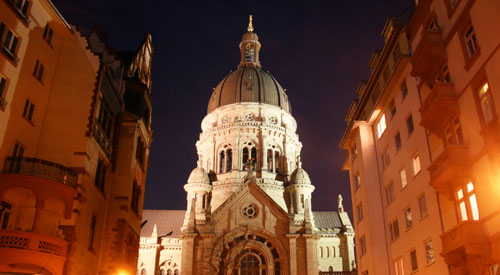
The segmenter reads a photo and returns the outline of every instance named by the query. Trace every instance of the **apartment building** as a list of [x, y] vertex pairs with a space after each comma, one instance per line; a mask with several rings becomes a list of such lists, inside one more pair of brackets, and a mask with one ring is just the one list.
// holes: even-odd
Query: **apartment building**
[[[486, 0], [429, 0], [415, 2], [415, 9], [410, 21], [403, 29], [409, 50], [403, 76], [405, 81], [398, 82], [395, 89], [385, 89], [380, 96], [374, 96], [369, 84], [377, 73], [374, 69], [367, 85], [362, 85], [358, 92], [360, 98], [353, 103], [347, 115], [348, 127], [340, 145], [349, 152], [344, 168], [350, 172], [357, 242], [358, 266], [360, 271], [372, 274], [406, 274], [417, 271], [423, 274], [500, 274], [500, 196], [499, 145], [500, 129], [496, 104], [500, 99], [498, 74], [500, 70], [500, 38], [495, 30], [500, 24], [500, 2]], [[388, 50], [388, 38], [381, 55]], [[385, 235], [385, 242], [379, 239]], [[385, 268], [379, 263], [387, 263]]]
[[369, 80], [361, 82], [357, 91], [359, 98], [352, 103], [346, 117], [348, 127], [339, 146], [349, 152], [343, 168], [349, 171], [354, 215], [354, 226], [356, 234], [357, 264], [359, 274], [409, 274], [416, 272], [423, 274], [448, 274], [448, 269], [443, 259], [437, 256], [441, 248], [440, 236], [442, 232], [437, 194], [429, 184], [429, 175], [427, 169], [431, 164], [425, 128], [419, 126], [422, 117], [419, 112], [420, 102], [417, 79], [411, 76], [412, 67], [411, 60], [412, 51], [408, 35], [408, 24], [412, 10], [407, 10], [402, 15], [388, 18], [382, 32], [385, 42], [382, 51], [374, 51], [369, 62], [371, 72]]
[[105, 34], [95, 30], [87, 37], [68, 23], [49, 0], [0, 0], [0, 140], [0, 263], [0, 273], [21, 274], [114, 274], [120, 270], [134, 272], [137, 263], [143, 197], [151, 137], [151, 67], [152, 45], [151, 36], [147, 35], [139, 47], [132, 52], [116, 52], [107, 43]]

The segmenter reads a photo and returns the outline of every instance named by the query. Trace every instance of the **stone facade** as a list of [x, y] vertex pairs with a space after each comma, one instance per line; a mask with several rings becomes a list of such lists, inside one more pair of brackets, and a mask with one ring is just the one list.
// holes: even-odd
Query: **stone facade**
[[202, 132], [196, 146], [199, 158], [197, 166], [191, 173], [184, 187], [187, 193], [187, 211], [161, 210], [145, 210], [143, 219], [146, 224], [141, 233], [141, 243], [138, 267], [138, 274], [317, 274], [321, 271], [351, 271], [355, 267], [352, 225], [339, 197], [338, 212], [313, 212], [311, 204], [314, 187], [300, 161], [302, 145], [296, 132], [297, 124], [291, 113], [291, 106], [285, 91], [271, 74], [262, 70], [259, 60], [260, 43], [251, 23], [240, 44], [241, 61], [238, 69], [225, 77], [215, 89], [209, 101], [208, 112], [201, 124]]

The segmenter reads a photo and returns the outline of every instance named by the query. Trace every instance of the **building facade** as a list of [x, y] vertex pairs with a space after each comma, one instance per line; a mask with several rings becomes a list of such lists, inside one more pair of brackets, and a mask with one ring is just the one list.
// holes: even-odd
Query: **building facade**
[[202, 132], [195, 146], [199, 157], [197, 166], [191, 173], [184, 188], [187, 193], [187, 210], [145, 210], [143, 217], [145, 225], [141, 234], [141, 243], [138, 270], [139, 274], [316, 274], [323, 272], [345, 271], [347, 275], [355, 268], [353, 240], [354, 236], [350, 220], [342, 205], [342, 197], [338, 202], [338, 212], [313, 212], [311, 206], [312, 194], [315, 188], [300, 161], [302, 145], [296, 133], [297, 124], [291, 113], [291, 106], [285, 91], [272, 75], [262, 69], [259, 59], [261, 45], [251, 23], [240, 44], [241, 60], [237, 70], [231, 72], [216, 86], [209, 100], [207, 114], [201, 124]]
[[[346, 117], [348, 126], [340, 146], [349, 152], [344, 168], [350, 172], [356, 233], [358, 265], [361, 274], [406, 274], [417, 271], [427, 274], [499, 274], [500, 250], [500, 206], [498, 134], [499, 130], [496, 103], [500, 95], [496, 78], [500, 67], [500, 40], [493, 29], [500, 23], [500, 3], [493, 1], [428, 1], [415, 1], [415, 9], [410, 20], [394, 32], [401, 33], [407, 49], [404, 65], [400, 69], [396, 66], [382, 92], [370, 88], [370, 83], [377, 73], [375, 68], [367, 85], [362, 85], [358, 93], [361, 97], [353, 103]], [[386, 65], [377, 61], [377, 66], [383, 79]], [[389, 52], [390, 35], [382, 52]], [[391, 81], [396, 76], [398, 80], [391, 86]], [[382, 242], [377, 236], [386, 236]]]
[[0, 168], [0, 273], [17, 274], [114, 274], [120, 270], [135, 271], [138, 254], [143, 195], [151, 135], [151, 63], [152, 47], [151, 36], [147, 35], [138, 49], [132, 52], [114, 52], [107, 43], [105, 35], [96, 30], [86, 37], [74, 26], [69, 25], [49, 0], [0, 1]]

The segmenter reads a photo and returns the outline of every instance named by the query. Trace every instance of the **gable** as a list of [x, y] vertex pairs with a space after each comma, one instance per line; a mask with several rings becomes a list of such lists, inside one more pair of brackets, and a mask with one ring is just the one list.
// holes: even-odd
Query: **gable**
[[212, 227], [215, 232], [230, 231], [241, 226], [246, 226], [254, 228], [259, 228], [274, 233], [288, 231], [289, 215], [253, 181], [249, 181], [242, 186], [240, 190], [227, 199], [221, 206], [212, 213]]

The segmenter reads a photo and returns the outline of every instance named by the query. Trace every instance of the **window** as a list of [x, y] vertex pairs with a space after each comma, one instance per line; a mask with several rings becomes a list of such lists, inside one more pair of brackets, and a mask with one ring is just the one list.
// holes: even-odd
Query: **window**
[[224, 145], [223, 149], [222, 150], [219, 154], [220, 158], [219, 167], [219, 173], [223, 173], [232, 171], [232, 149], [228, 146], [230, 145]]
[[428, 23], [427, 28], [428, 31], [437, 32], [440, 30], [439, 25], [437, 23], [436, 18], [434, 18]]
[[419, 153], [417, 153], [413, 156], [412, 160], [413, 168], [413, 173], [415, 177], [421, 170], [421, 165], [420, 160]]
[[6, 102], [4, 98], [4, 93], [6, 89], [6, 85], [7, 81], [5, 77], [1, 75], [0, 76], [0, 109], [1, 109], [5, 108], [6, 104]]
[[377, 124], [377, 132], [378, 138], [380, 138], [384, 132], [386, 128], [386, 125], [385, 114], [383, 114], [380, 119], [378, 123]]
[[492, 121], [495, 115], [494, 107], [490, 89], [488, 83], [484, 83], [479, 91], [479, 99], [483, 116], [484, 121], [487, 125], [488, 124]]
[[390, 157], [388, 149], [386, 148], [383, 152], [381, 156], [382, 165], [383, 169], [386, 169], [390, 164]]
[[416, 271], [418, 268], [418, 264], [416, 250], [413, 250], [410, 252], [411, 266], [412, 271]]
[[15, 5], [15, 7], [18, 11], [20, 13], [24, 16], [26, 16], [30, 1], [26, 0], [11, 0], [8, 2], [13, 2], [11, 3]]
[[51, 44], [51, 40], [53, 35], [53, 29], [47, 24], [44, 30], [43, 36], [44, 40], [48, 43]]
[[401, 257], [399, 258], [398, 259], [394, 261], [395, 270], [395, 274], [398, 275], [404, 275], [404, 272], [403, 261]]
[[399, 175], [400, 173], [401, 188], [404, 189], [407, 185], [407, 181], [406, 172], [405, 168], [404, 168], [400, 170]]
[[359, 239], [360, 241], [360, 255], [362, 256], [366, 254], [367, 249], [366, 245], [366, 241], [365, 236], [363, 236]]
[[414, 129], [414, 124], [413, 119], [411, 114], [410, 114], [407, 119], [406, 121], [407, 127], [408, 136], [409, 136], [413, 133]]
[[463, 144], [463, 138], [461, 126], [460, 121], [458, 117], [455, 117], [452, 121], [451, 125], [448, 125], [445, 129], [445, 136], [446, 144], [447, 146], [452, 145]]
[[359, 223], [363, 218], [363, 209], [361, 201], [356, 208], [356, 209], [358, 220]]
[[427, 208], [425, 195], [421, 195], [418, 199], [420, 212], [420, 217], [422, 218], [426, 217], [428, 213], [427, 212]]
[[8, 30], [4, 24], [5, 23], [0, 23], [0, 43], [2, 43], [1, 48], [2, 48], [4, 53], [12, 60], [16, 62], [17, 62], [16, 52], [19, 40], [17, 36], [9, 29]]
[[141, 191], [136, 181], [133, 182], [133, 183], [131, 199], [131, 208], [134, 212], [134, 213], [138, 214], [139, 206], [139, 202]]
[[252, 254], [246, 254], [242, 259], [240, 263], [240, 272], [239, 274], [243, 275], [247, 275], [260, 274], [260, 262], [258, 258]]
[[89, 247], [87, 247], [91, 250], [93, 250], [94, 244], [95, 235], [96, 223], [96, 216], [94, 213], [91, 218], [90, 228], [89, 235]]
[[391, 119], [394, 118], [395, 115], [397, 111], [394, 100], [392, 100], [389, 105], [389, 107], [391, 115]]
[[398, 151], [400, 150], [402, 145], [401, 141], [401, 137], [399, 132], [398, 132], [395, 137], [395, 143], [397, 152]]
[[359, 173], [356, 173], [354, 177], [354, 181], [356, 190], [359, 188], [360, 184], [360, 177]]
[[23, 117], [29, 121], [32, 122], [34, 110], [35, 108], [34, 104], [28, 99], [26, 99], [25, 104], [23, 111], [22, 117]]
[[470, 216], [474, 220], [479, 220], [479, 213], [475, 191], [474, 183], [470, 182], [467, 185], [461, 188], [456, 191], [456, 199], [458, 208], [460, 215], [461, 221], [468, 221]]
[[7, 229], [9, 222], [9, 218], [11, 214], [12, 206], [11, 204], [5, 201], [1, 201], [0, 204], [0, 229]]
[[113, 140], [114, 132], [115, 120], [114, 115], [110, 106], [105, 99], [103, 95], [101, 95], [100, 99], [100, 103], [99, 112], [97, 116], [97, 121], [100, 127], [106, 136], [109, 140]]
[[102, 192], [104, 192], [105, 182], [106, 172], [107, 168], [103, 160], [99, 158], [98, 160], [94, 183], [97, 188]]
[[408, 94], [408, 90], [406, 82], [406, 80], [403, 80], [403, 81], [400, 86], [401, 93], [402, 95], [402, 99], [404, 100]]
[[44, 82], [43, 81], [44, 65], [39, 62], [39, 60], [36, 60], [35, 67], [33, 72], [33, 76], [39, 80], [40, 82]]
[[144, 141], [143, 140], [140, 136], [137, 137], [136, 152], [136, 159], [140, 165], [140, 167], [143, 167], [145, 159], [146, 150], [146, 146]]
[[413, 220], [412, 215], [412, 213], [411, 208], [407, 208], [405, 211], [405, 215], [406, 227], [407, 229], [411, 228], [413, 223], [412, 218]]
[[[351, 159], [352, 161], [356, 158], [358, 153], [357, 149], [357, 145], [356, 142], [354, 142], [351, 148]], [[0, 95], [1, 97], [1, 93]]]
[[478, 49], [477, 41], [476, 38], [474, 30], [471, 24], [466, 29], [464, 36], [467, 50], [469, 56], [467, 57], [472, 57], [474, 54]]
[[256, 145], [251, 141], [244, 143], [242, 153], [242, 168], [244, 168], [248, 167], [248, 169], [252, 168], [253, 172], [254, 171], [256, 170], [257, 156], [257, 150], [255, 147]]
[[14, 146], [13, 155], [11, 156], [16, 157], [23, 157], [25, 149], [20, 143], [16, 142]]
[[275, 145], [268, 145], [271, 147], [267, 150], [268, 172], [279, 173], [284, 171], [280, 171], [281, 163], [281, 158], [279, 148]]
[[424, 243], [426, 255], [426, 260], [427, 264], [434, 262], [434, 254], [432, 240], [429, 240]]
[[449, 69], [447, 63], [444, 63], [442, 66], [440, 71], [436, 74], [436, 79], [434, 80], [438, 83], [450, 83], [451, 81], [451, 79]]
[[388, 204], [392, 202], [395, 199], [394, 186], [392, 182], [390, 184], [386, 186], [385, 190], [386, 196], [386, 203]]
[[400, 237], [399, 226], [397, 217], [390, 225], [390, 237], [391, 241], [393, 241]]

